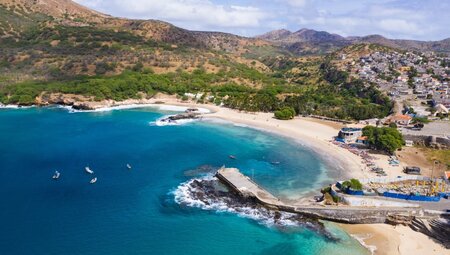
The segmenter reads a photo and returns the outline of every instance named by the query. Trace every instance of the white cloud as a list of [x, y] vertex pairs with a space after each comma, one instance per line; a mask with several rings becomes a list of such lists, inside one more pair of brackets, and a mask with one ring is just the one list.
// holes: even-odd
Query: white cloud
[[302, 7], [306, 5], [307, 1], [308, 0], [284, 0], [284, 2], [285, 2], [291, 6], [296, 7]]
[[450, 36], [448, 28], [450, 21], [447, 11], [450, 7], [450, 1], [434, 0], [423, 1], [419, 0], [300, 0], [124, 0], [74, 0], [80, 3], [100, 11], [116, 16], [144, 19], [157, 19], [169, 22], [181, 27], [194, 30], [215, 30], [246, 35], [252, 35], [261, 34], [270, 30], [281, 28], [296, 30], [303, 28], [308, 28], [342, 34], [347, 36], [356, 35], [380, 34], [392, 38], [397, 38], [431, 40], [442, 39]]
[[106, 10], [113, 10], [114, 14], [132, 18], [157, 19], [174, 22], [180, 24], [184, 23], [189, 25], [192, 29], [210, 29], [214, 27], [223, 28], [250, 28], [260, 26], [262, 20], [267, 17], [266, 13], [258, 8], [250, 6], [227, 5], [215, 4], [208, 0], [126, 0], [128, 1], [117, 0], [103, 1], [99, 3], [99, 0], [79, 0], [77, 1], [88, 6], [94, 6]]
[[409, 22], [407, 20], [397, 19], [384, 19], [380, 21], [379, 20], [378, 26], [385, 31], [391, 32], [395, 32], [403, 34], [416, 34], [420, 33], [420, 29], [419, 28], [415, 23]]

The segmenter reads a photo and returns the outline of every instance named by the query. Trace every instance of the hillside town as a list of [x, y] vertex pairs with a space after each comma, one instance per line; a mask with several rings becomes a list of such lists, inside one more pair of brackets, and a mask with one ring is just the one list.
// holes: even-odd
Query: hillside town
[[[376, 84], [383, 90], [388, 92], [391, 97], [397, 101], [404, 101], [410, 99], [415, 99], [421, 103], [429, 103], [432, 108], [428, 107], [417, 107], [423, 109], [417, 112], [420, 115], [430, 115], [437, 116], [443, 113], [447, 113], [450, 106], [449, 90], [450, 68], [450, 58], [446, 57], [440, 56], [432, 52], [421, 53], [390, 51], [378, 51], [362, 56], [357, 59], [351, 59], [347, 60], [347, 70], [354, 76]], [[342, 53], [341, 58], [346, 60], [346, 55]]]
[[418, 53], [408, 51], [404, 52], [383, 49], [356, 56], [340, 55], [340, 60], [345, 63], [344, 66], [352, 77], [359, 78], [375, 85], [387, 93], [395, 103], [393, 114], [381, 120], [376, 119], [363, 121], [367, 124], [387, 124], [394, 123], [400, 127], [403, 134], [422, 135], [435, 135], [447, 138], [450, 134], [450, 124], [448, 120], [448, 113], [450, 106], [450, 89], [449, 85], [450, 75], [450, 58], [432, 52]]

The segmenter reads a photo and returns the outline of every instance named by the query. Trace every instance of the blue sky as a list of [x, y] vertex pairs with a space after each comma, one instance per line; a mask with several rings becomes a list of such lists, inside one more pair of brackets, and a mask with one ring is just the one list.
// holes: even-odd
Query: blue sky
[[438, 40], [450, 37], [450, 0], [258, 0], [234, 0], [228, 1], [218, 0], [76, 0], [76, 2], [105, 13], [120, 17], [144, 19], [156, 19], [166, 21], [183, 28], [194, 30], [221, 31], [247, 36], [257, 35], [271, 30], [284, 28], [294, 31], [304, 28], [308, 28], [336, 33], [346, 36], [357, 35], [380, 34], [390, 38], [426, 40]]

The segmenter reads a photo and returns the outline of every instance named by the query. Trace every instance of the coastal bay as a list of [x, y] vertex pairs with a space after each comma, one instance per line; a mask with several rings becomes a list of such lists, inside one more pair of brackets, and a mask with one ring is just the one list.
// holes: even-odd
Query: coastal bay
[[[206, 107], [213, 113], [208, 115], [209, 118], [217, 118], [241, 125], [276, 134], [306, 145], [315, 150], [318, 154], [323, 156], [328, 162], [332, 162], [334, 171], [328, 171], [327, 174], [335, 179], [354, 178], [368, 178], [375, 177], [374, 173], [369, 172], [359, 156], [353, 154], [346, 150], [332, 144], [330, 142], [343, 125], [339, 123], [309, 118], [296, 117], [293, 121], [282, 121], [274, 119], [272, 113], [251, 113], [238, 111], [212, 105], [199, 104], [183, 102], [175, 98], [164, 95], [160, 95], [157, 100], [164, 103], [192, 107]], [[423, 234], [416, 232], [406, 226], [393, 226], [385, 224], [368, 224], [350, 225], [340, 224], [340, 226], [353, 236], [365, 246], [374, 254], [409, 254], [416, 251], [417, 249], [427, 254], [450, 254], [450, 252], [444, 247]], [[388, 156], [384, 155], [377, 155], [377, 164], [388, 170], [388, 177], [395, 177], [402, 173], [403, 164], [396, 167], [388, 165]], [[303, 196], [297, 199], [299, 204], [311, 202], [311, 200]], [[418, 239], [420, 244], [415, 243]], [[366, 238], [371, 237], [376, 236], [376, 238]], [[312, 191], [309, 195], [314, 194]]]
[[[256, 171], [248, 171], [248, 164], [242, 166], [248, 175], [257, 173], [255, 179], [260, 181], [286, 200], [295, 201], [302, 203], [309, 202], [311, 195], [316, 194], [320, 185], [324, 185], [333, 180], [351, 177], [366, 178], [371, 176], [371, 172], [365, 171], [360, 158], [344, 149], [334, 145], [329, 142], [337, 132], [341, 125], [335, 123], [319, 120], [299, 117], [291, 121], [282, 121], [274, 119], [271, 113], [250, 113], [242, 112], [207, 104], [198, 104], [181, 101], [173, 97], [160, 96], [144, 102], [134, 101], [119, 104], [115, 102], [106, 105], [98, 104], [96, 110], [92, 110], [89, 114], [93, 114], [101, 116], [114, 109], [120, 110], [135, 109], [131, 111], [146, 111], [147, 107], [151, 107], [165, 111], [178, 111], [190, 108], [197, 108], [204, 113], [201, 124], [213, 129], [223, 125], [230, 126], [234, 129], [250, 128], [258, 130], [253, 132], [265, 133], [292, 139], [295, 143], [313, 150], [317, 157], [324, 161], [328, 169], [317, 173], [315, 185], [302, 189], [293, 189], [284, 185], [284, 181], [273, 181], [273, 175], [265, 176], [258, 176], [258, 171], [268, 166], [251, 163], [250, 167]], [[415, 232], [408, 228], [397, 228], [393, 231], [387, 231], [391, 226], [379, 225], [361, 225], [357, 227], [346, 225], [342, 227], [350, 234], [355, 237], [363, 244], [374, 250], [376, 254], [391, 254], [392, 250], [403, 247], [399, 254], [406, 254], [408, 242], [418, 235], [428, 244], [421, 249], [447, 252], [444, 248], [423, 235]], [[384, 241], [395, 234], [405, 238], [397, 238], [398, 241], [386, 247]], [[359, 237], [365, 234], [376, 234], [379, 238], [369, 240]], [[296, 179], [295, 174], [289, 173], [290, 180]]]
[[[336, 231], [340, 241], [333, 241], [302, 224], [296, 226], [272, 225], [262, 217], [252, 218], [256, 211], [250, 211], [238, 218], [234, 212], [197, 209], [174, 201], [174, 193], [182, 183], [211, 173], [223, 164], [246, 169], [248, 174], [254, 173], [254, 179], [280, 195], [291, 193], [301, 194], [306, 191], [318, 188], [321, 181], [317, 175], [328, 167], [316, 153], [301, 145], [270, 134], [230, 124], [220, 124], [201, 121], [179, 126], [156, 126], [155, 122], [160, 118], [177, 112], [150, 108], [127, 109], [112, 111], [70, 113], [66, 109], [55, 107], [48, 108], [2, 109], [0, 115], [2, 176], [1, 194], [4, 207], [0, 213], [1, 223], [8, 235], [2, 235], [0, 239], [1, 252], [5, 254], [93, 254], [106, 252], [110, 254], [141, 254], [147, 252], [166, 254], [228, 254], [228, 247], [238, 247], [242, 254], [269, 254], [302, 251], [307, 254], [320, 254], [332, 250], [344, 255], [349, 248], [355, 254], [366, 254], [365, 249], [355, 240], [342, 231]], [[92, 176], [83, 171], [86, 165], [93, 169], [98, 180], [96, 184], [88, 184]], [[55, 169], [61, 173], [60, 179], [55, 181], [51, 178]], [[269, 163], [274, 159], [283, 163], [276, 166]], [[228, 159], [229, 153], [237, 156], [236, 160]], [[132, 170], [127, 169], [125, 164], [131, 164]]]

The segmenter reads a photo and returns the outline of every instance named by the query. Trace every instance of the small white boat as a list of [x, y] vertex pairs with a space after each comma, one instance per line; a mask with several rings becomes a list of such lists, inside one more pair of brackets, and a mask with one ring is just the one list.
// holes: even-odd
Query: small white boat
[[86, 168], [85, 166], [85, 171], [90, 174], [93, 174], [95, 172], [92, 170], [87, 166]]
[[97, 177], [94, 177], [94, 178], [90, 180], [90, 184], [93, 184], [97, 182]]
[[132, 168], [130, 164], [128, 164], [125, 166], [129, 169], [131, 169]]
[[56, 171], [55, 172], [55, 173], [52, 178], [56, 180], [59, 179], [60, 175], [60, 172]]

